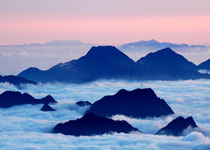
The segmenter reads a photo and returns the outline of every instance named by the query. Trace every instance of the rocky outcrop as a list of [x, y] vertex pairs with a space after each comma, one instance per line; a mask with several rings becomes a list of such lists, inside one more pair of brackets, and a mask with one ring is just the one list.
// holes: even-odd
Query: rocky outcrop
[[95, 115], [91, 113], [86, 113], [82, 118], [75, 120], [71, 120], [67, 122], [63, 123], [60, 123], [55, 126], [53, 130], [54, 133], [61, 133], [66, 135], [83, 136], [99, 135], [113, 133], [113, 132], [122, 133], [129, 133], [133, 131], [137, 131], [139, 130], [133, 127], [125, 121], [114, 121], [114, 120], [103, 117], [100, 117]]
[[174, 114], [173, 110], [170, 107], [163, 99], [158, 98], [152, 89], [148, 88], [149, 89], [136, 89], [132, 91], [128, 91], [124, 89], [123, 89], [119, 91], [114, 95], [106, 96], [99, 100], [94, 103], [93, 104], [87, 112], [90, 112], [103, 117], [110, 117], [117, 114], [121, 115], [125, 115], [131, 117], [139, 118], [154, 117], [166, 116], [167, 115]]
[[156, 134], [161, 135], [165, 135], [180, 136], [182, 135], [183, 131], [189, 127], [194, 128], [198, 128], [198, 127], [192, 117], [190, 117], [186, 118], [186, 119], [180, 116], [179, 117], [173, 120], [166, 126], [160, 129]]
[[19, 92], [11, 91], [5, 91], [7, 92], [3, 92], [0, 96], [0, 107], [6, 108], [18, 105], [29, 104], [41, 104], [56, 103], [56, 102], [53, 97], [49, 95], [43, 98], [39, 99], [34, 98], [34, 97], [27, 93], [23, 93], [23, 94]]

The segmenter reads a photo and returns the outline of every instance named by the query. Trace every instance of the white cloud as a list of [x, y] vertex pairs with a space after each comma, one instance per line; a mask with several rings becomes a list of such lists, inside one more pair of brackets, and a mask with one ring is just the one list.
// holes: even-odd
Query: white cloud
[[[47, 44], [39, 45], [28, 45], [4, 46], [0, 46], [0, 65], [1, 69], [0, 74], [17, 74], [26, 69], [30, 67], [37, 67], [41, 69], [48, 69], [53, 66], [59, 63], [70, 61], [73, 59], [76, 59], [87, 53], [91, 46], [91, 44], [88, 44], [82, 43], [79, 45], [70, 44], [68, 45], [51, 45]], [[7, 64], [6, 66], [4, 65]]]
[[[44, 112], [40, 111], [41, 105], [27, 105], [17, 106], [6, 109], [0, 108], [0, 130], [1, 134], [0, 139], [0, 149], [11, 150], [22, 150], [26, 149], [37, 150], [47, 150], [45, 149], [56, 150], [61, 148], [64, 150], [74, 149], [79, 150], [83, 149], [120, 150], [135, 150], [139, 149], [152, 150], [174, 150], [178, 149], [205, 150], [210, 149], [210, 132], [209, 128], [210, 124], [210, 104], [209, 100], [210, 80], [198, 80], [190, 81], [177, 81], [171, 82], [167, 81], [143, 82], [103, 81], [84, 84], [49, 84], [33, 86], [26, 85], [28, 86], [18, 91], [31, 93], [34, 97], [39, 98], [51, 94], [58, 102], [58, 104], [50, 105], [58, 111], [52, 112]], [[115, 94], [118, 90], [122, 88], [130, 90], [137, 88], [145, 88], [147, 87], [151, 87], [159, 97], [164, 98], [167, 103], [172, 107], [176, 114], [174, 115], [162, 118], [155, 118], [137, 119], [119, 115], [113, 116], [114, 119], [121, 119], [126, 120], [135, 127], [146, 134], [120, 134], [85, 137], [66, 136], [61, 134], [53, 134], [49, 133], [57, 123], [81, 117], [87, 108], [78, 107], [75, 103], [76, 101], [85, 100], [92, 102], [100, 99], [105, 95]], [[155, 133], [173, 119], [181, 114], [185, 117], [192, 115], [200, 129], [190, 133], [186, 136], [178, 137], [152, 135]], [[0, 92], [7, 90], [17, 90], [14, 86], [7, 84], [0, 84]]]

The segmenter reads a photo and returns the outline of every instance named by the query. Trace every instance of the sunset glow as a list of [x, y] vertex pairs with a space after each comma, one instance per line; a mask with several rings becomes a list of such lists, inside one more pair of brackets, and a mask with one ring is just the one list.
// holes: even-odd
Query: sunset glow
[[[183, 4], [173, 2], [173, 6], [168, 5], [167, 7], [161, 6], [168, 1], [162, 0], [157, 3], [151, 0], [147, 2], [139, 2], [135, 0], [131, 3], [128, 4], [127, 0], [113, 2], [113, 4], [109, 1], [100, 3], [93, 0], [87, 0], [91, 3], [85, 2], [78, 2], [62, 0], [59, 6], [54, 0], [52, 1], [47, 0], [42, 3], [29, 3], [23, 0], [18, 3], [14, 2], [15, 3], [0, 2], [0, 7], [2, 7], [0, 17], [1, 21], [0, 28], [0, 44], [3, 45], [12, 44], [37, 43], [43, 43], [52, 40], [65, 40], [72, 39], [101, 44], [120, 44], [128, 42], [143, 40], [156, 39], [160, 41], [169, 41], [177, 43], [202, 44], [209, 44], [210, 34], [210, 9], [208, 10], [206, 5], [210, 2], [205, 0], [201, 2], [195, 0], [191, 1], [186, 0], [181, 3]], [[176, 4], [179, 9], [173, 10]], [[148, 6], [148, 11], [143, 8]], [[57, 7], [51, 7], [57, 4]], [[90, 4], [95, 1], [94, 5]], [[7, 9], [3, 8], [7, 5]], [[191, 6], [190, 9], [186, 6]]]

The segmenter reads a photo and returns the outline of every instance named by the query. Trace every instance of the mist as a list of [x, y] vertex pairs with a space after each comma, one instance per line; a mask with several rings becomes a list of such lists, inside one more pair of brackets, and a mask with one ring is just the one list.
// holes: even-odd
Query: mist
[[[50, 106], [57, 110], [53, 112], [44, 112], [40, 111], [41, 105], [27, 105], [17, 106], [6, 109], [0, 108], [0, 118], [1, 122], [0, 129], [1, 133], [0, 140], [0, 147], [4, 147], [4, 149], [21, 149], [43, 150], [47, 149], [56, 150], [61, 148], [65, 150], [68, 149], [115, 149], [126, 150], [144, 148], [145, 150], [170, 149], [178, 149], [206, 150], [210, 148], [210, 110], [209, 112], [210, 104], [210, 97], [209, 93], [210, 87], [210, 80], [204, 80], [170, 81], [154, 81], [136, 82], [114, 81], [101, 81], [84, 84], [49, 84], [27, 85], [22, 89], [16, 89], [15, 86], [7, 84], [0, 84], [0, 91], [1, 93], [7, 90], [26, 92], [37, 98], [40, 98], [49, 94], [53, 96], [58, 103]], [[119, 90], [123, 88], [128, 90], [132, 90], [136, 88], [146, 88], [150, 87], [154, 90], [158, 97], [163, 98], [170, 106], [176, 114], [165, 117], [157, 118], [148, 118], [144, 119], [136, 118], [132, 118], [121, 115], [112, 116], [112, 119], [119, 120], [125, 120], [145, 134], [130, 133], [132, 134], [119, 134], [96, 136], [85, 136], [77, 137], [51, 133], [53, 127], [58, 123], [76, 119], [82, 116], [89, 107], [79, 107], [74, 103], [80, 100], [94, 102], [106, 95], [110, 95], [114, 94]], [[192, 116], [200, 129], [192, 132], [188, 135], [179, 137], [154, 135], [157, 131], [179, 115], [186, 117], [188, 116]]]

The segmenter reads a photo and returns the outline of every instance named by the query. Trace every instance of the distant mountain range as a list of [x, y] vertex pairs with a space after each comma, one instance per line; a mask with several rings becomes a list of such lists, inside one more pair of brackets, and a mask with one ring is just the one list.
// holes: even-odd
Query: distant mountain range
[[[0, 74], [2, 75], [6, 75], [10, 74], [15, 75], [21, 71], [32, 66], [45, 70], [56, 64], [66, 62], [70, 60], [77, 59], [81, 56], [85, 55], [92, 46], [97, 45], [92, 43], [87, 43], [75, 40], [68, 40], [64, 41], [60, 40], [53, 40], [43, 44], [39, 43], [35, 43], [19, 45], [0, 45], [0, 69], [1, 67]], [[140, 41], [140, 42], [124, 44], [118, 47], [121, 51], [135, 61], [144, 56], [150, 52], [155, 52], [156, 50], [163, 49], [169, 47], [180, 54], [181, 54], [193, 62], [198, 64], [206, 59], [210, 58], [210, 52], [209, 54], [210, 47], [202, 45], [197, 45], [177, 44], [165, 42], [161, 43], [155, 40], [148, 41]]]
[[198, 67], [194, 64], [186, 59], [182, 55], [178, 54], [169, 48], [165, 48], [155, 52], [149, 54], [135, 62], [122, 52], [116, 48], [112, 46], [100, 46], [96, 47], [92, 47], [88, 53], [84, 56], [80, 57], [79, 59], [70, 61], [65, 63], [61, 63], [54, 66], [47, 70], [41, 70], [37, 68], [29, 68], [20, 73], [18, 76], [23, 77], [30, 80], [38, 82], [55, 82], [78, 83], [83, 83], [103, 79], [110, 79], [133, 80], [170, 80], [189, 79], [193, 79], [210, 78], [210, 75], [206, 74], [202, 74], [198, 72]]
[[86, 43], [78, 40], [52, 40], [54, 41], [50, 41], [42, 44], [40, 43], [34, 43], [19, 45], [0, 45], [0, 47], [12, 46], [17, 47], [33, 46], [61, 46], [72, 45], [70, 46], [75, 45], [94, 45], [90, 43]]
[[119, 46], [119, 49], [123, 51], [142, 51], [144, 50], [149, 51], [153, 50], [162, 49], [168, 47], [172, 48], [173, 49], [178, 52], [185, 51], [195, 51], [206, 50], [210, 48], [204, 45], [194, 45], [180, 44], [176, 44], [168, 42], [158, 42], [157, 40], [151, 39], [153, 40], [143, 41], [136, 42], [124, 44]]

